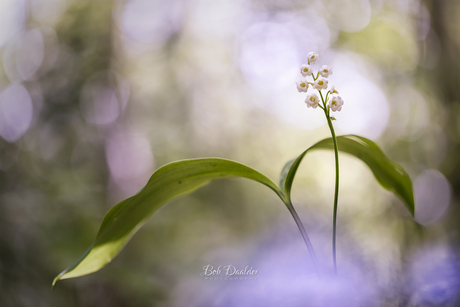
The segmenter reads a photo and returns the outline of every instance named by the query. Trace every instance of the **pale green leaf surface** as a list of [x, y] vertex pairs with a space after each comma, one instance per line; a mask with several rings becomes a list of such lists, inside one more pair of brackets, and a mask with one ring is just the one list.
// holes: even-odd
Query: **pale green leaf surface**
[[213, 180], [231, 177], [244, 177], [261, 183], [273, 190], [285, 203], [285, 198], [281, 190], [269, 178], [253, 169], [233, 161], [216, 158], [205, 158], [179, 161], [168, 164], [158, 169], [152, 176], [144, 188], [137, 194], [117, 204], [105, 215], [94, 243], [79, 260], [56, 277], [53, 282], [53, 287], [58, 280], [86, 275], [97, 271], [106, 265], [118, 254], [137, 231], [151, 216], [156, 210], [166, 203], [194, 191]]
[[[354, 135], [337, 136], [338, 150], [352, 155], [364, 162], [370, 169], [381, 186], [397, 195], [403, 202], [410, 213], [414, 216], [414, 200], [412, 182], [410, 178], [403, 168], [389, 159], [382, 151], [376, 143], [366, 138]], [[299, 165], [307, 152], [318, 149], [334, 149], [332, 138], [328, 138], [318, 142], [309, 148], [296, 158], [287, 162], [280, 174], [280, 186], [284, 191], [286, 197], [290, 202], [292, 184]]]

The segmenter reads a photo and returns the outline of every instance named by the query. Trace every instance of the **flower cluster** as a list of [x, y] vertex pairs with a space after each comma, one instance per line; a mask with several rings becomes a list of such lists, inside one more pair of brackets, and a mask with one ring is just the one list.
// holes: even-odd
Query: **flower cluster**
[[[314, 52], [308, 53], [308, 66], [306, 63], [299, 68], [303, 78], [296, 82], [297, 88], [299, 92], [308, 92], [309, 86], [310, 85], [320, 93], [321, 100], [316, 91], [308, 93], [305, 102], [308, 108], [315, 108], [319, 105], [326, 113], [328, 115], [330, 109], [334, 112], [341, 110], [344, 103], [342, 99], [338, 94], [338, 92], [332, 84], [327, 91], [329, 81], [327, 78], [333, 74], [333, 68], [324, 64], [319, 70], [315, 76], [310, 65], [315, 63], [319, 60], [319, 55]], [[307, 77], [310, 76], [313, 78], [313, 82], [308, 82]], [[325, 99], [323, 95], [322, 90], [327, 90]], [[322, 102], [322, 107], [319, 103]]]

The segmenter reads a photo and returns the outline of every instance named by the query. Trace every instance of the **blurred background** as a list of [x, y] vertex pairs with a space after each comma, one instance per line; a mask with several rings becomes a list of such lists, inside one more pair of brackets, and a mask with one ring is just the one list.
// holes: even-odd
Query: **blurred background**
[[[166, 1], [154, 0], [1, 0], [0, 5], [0, 306], [433, 306], [460, 306], [459, 200], [460, 194], [460, 59], [460, 1], [381, 0], [335, 0], [313, 1], [283, 0]], [[390, 158], [403, 166], [413, 179], [416, 198], [416, 224], [398, 198], [381, 188], [362, 162], [342, 154], [338, 230], [338, 278], [332, 278], [331, 234], [334, 179], [333, 153], [323, 151], [312, 153], [304, 160], [293, 188], [293, 200], [317, 253], [325, 277], [317, 279], [301, 237], [288, 211], [274, 193], [261, 185], [242, 179], [223, 180], [213, 183], [160, 209], [109, 266], [89, 276], [61, 281], [51, 293], [52, 279], [75, 261], [91, 245], [105, 212], [118, 202], [140, 190], [156, 168], [175, 160], [200, 157], [222, 157], [248, 164], [276, 181], [284, 163], [329, 134], [321, 109], [308, 109], [294, 84], [310, 50], [320, 54], [315, 70], [326, 64], [335, 68], [330, 80], [346, 102], [335, 123], [337, 134], [358, 134], [376, 141]], [[206, 265], [230, 265], [258, 269], [257, 280], [206, 280], [200, 275]]]

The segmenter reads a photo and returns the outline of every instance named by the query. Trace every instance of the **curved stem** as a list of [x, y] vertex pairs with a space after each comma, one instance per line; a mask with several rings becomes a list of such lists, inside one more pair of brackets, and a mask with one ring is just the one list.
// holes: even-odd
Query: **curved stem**
[[316, 255], [313, 247], [305, 229], [299, 217], [290, 200], [286, 202], [286, 205], [289, 211], [293, 217], [300, 231], [308, 250], [314, 266], [317, 274], [319, 275], [319, 270], [318, 268]]
[[337, 213], [338, 194], [339, 190], [339, 165], [338, 150], [337, 141], [335, 133], [330, 116], [328, 111], [326, 114], [328, 125], [330, 129], [333, 140], [335, 156], [335, 166], [336, 170], [335, 187], [334, 201], [333, 216], [333, 241], [332, 239], [333, 259], [334, 271], [336, 275], [337, 274], [336, 251], [336, 235]]

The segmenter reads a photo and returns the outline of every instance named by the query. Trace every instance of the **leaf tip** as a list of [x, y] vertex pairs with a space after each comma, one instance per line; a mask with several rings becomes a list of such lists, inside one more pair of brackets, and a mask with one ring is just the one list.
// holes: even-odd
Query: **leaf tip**
[[64, 271], [60, 273], [60, 274], [55, 277], [52, 283], [51, 291], [53, 291], [58, 281], [62, 279], [63, 275], [65, 275], [68, 271], [69, 270], [64, 270]]
[[59, 281], [62, 274], [59, 274], [59, 275], [55, 277], [52, 283], [51, 290], [52, 291], [54, 291], [54, 289], [58, 281]]

